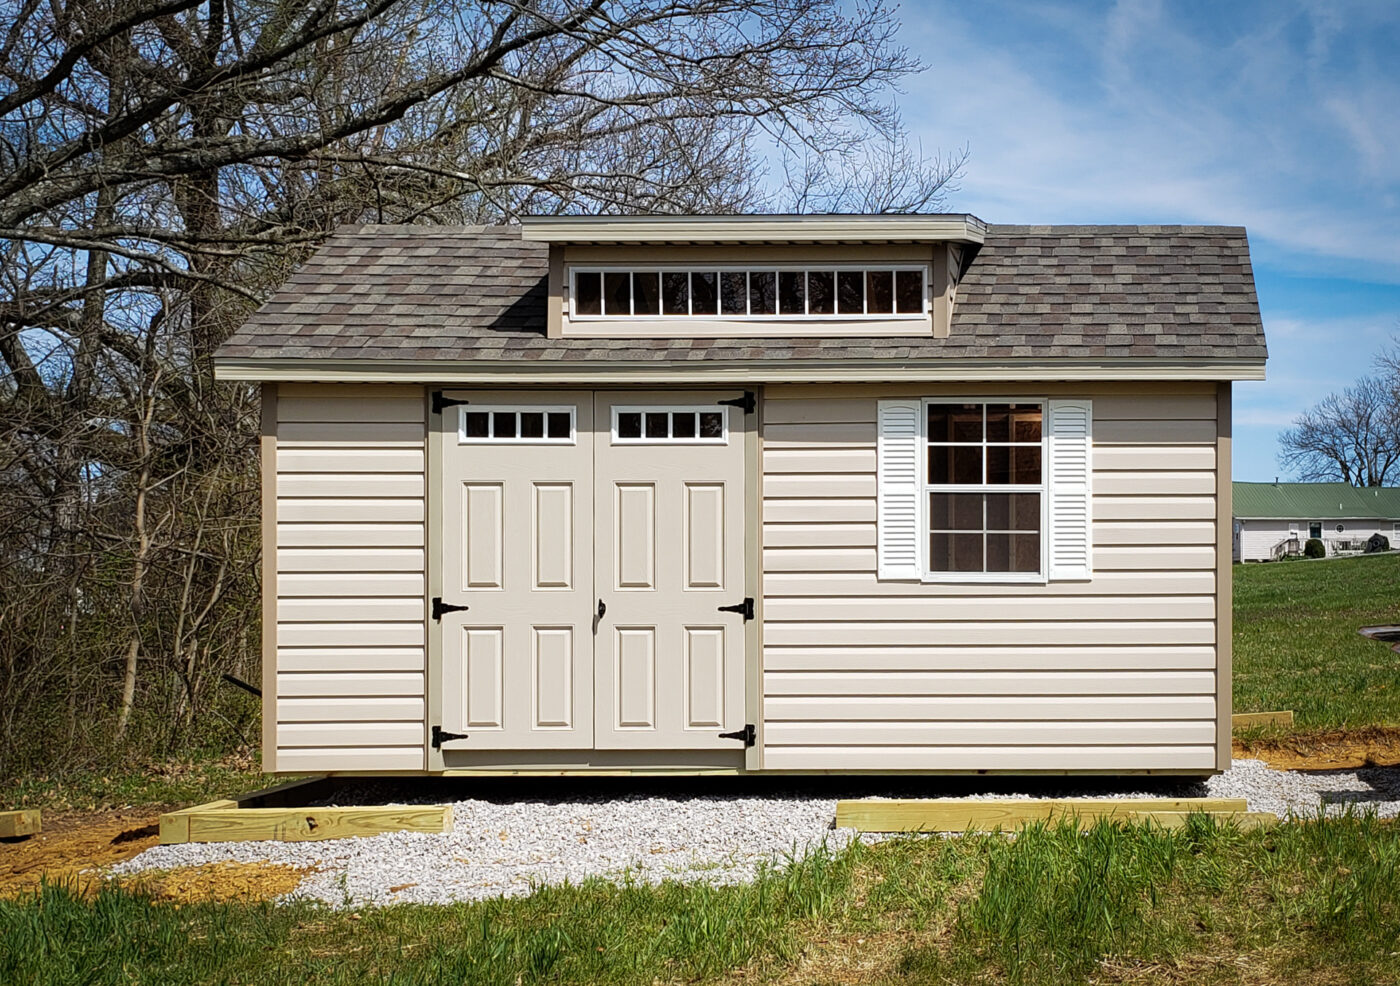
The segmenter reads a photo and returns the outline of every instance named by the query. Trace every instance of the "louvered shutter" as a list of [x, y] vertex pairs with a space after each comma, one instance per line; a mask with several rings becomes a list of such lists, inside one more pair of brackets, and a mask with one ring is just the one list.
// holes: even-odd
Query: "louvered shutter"
[[1048, 405], [1048, 487], [1049, 491], [1048, 520], [1048, 575], [1051, 580], [1089, 580], [1092, 576], [1092, 518], [1091, 514], [1092, 438], [1092, 402], [1087, 400], [1051, 400]]
[[877, 552], [878, 577], [884, 579], [916, 580], [922, 578], [919, 520], [921, 441], [920, 419], [923, 404], [917, 400], [882, 400], [878, 402], [877, 505]]

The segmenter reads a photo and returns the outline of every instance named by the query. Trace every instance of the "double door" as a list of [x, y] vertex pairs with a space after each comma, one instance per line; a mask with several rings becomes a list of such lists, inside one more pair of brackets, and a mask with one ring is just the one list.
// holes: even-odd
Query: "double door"
[[742, 749], [742, 741], [719, 735], [742, 729], [744, 713], [744, 437], [749, 424], [742, 408], [719, 403], [730, 394], [712, 392], [448, 391], [445, 397], [469, 402], [446, 408], [436, 438], [441, 466], [441, 729], [465, 737], [442, 742], [447, 750], [673, 750]]

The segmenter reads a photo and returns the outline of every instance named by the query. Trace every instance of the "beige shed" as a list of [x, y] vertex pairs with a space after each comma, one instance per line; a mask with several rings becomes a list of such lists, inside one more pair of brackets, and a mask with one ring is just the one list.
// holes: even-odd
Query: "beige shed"
[[1244, 229], [1200, 226], [989, 226], [966, 214], [883, 216], [550, 217], [499, 227], [352, 226], [341, 229], [217, 353], [219, 376], [263, 385], [264, 768], [273, 773], [406, 774], [636, 772], [1214, 773], [1230, 760], [1230, 382], [1264, 377], [1265, 347]]

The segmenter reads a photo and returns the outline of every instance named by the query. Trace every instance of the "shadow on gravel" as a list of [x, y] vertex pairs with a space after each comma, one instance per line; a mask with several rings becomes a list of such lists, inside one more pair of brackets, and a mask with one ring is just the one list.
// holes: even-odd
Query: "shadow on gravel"
[[984, 796], [1078, 797], [1100, 795], [1140, 794], [1156, 797], [1206, 797], [1206, 784], [1195, 778], [1149, 777], [1030, 778], [1014, 777], [927, 778], [923, 777], [811, 777], [723, 776], [719, 777], [629, 777], [361, 778], [346, 779], [333, 791], [315, 800], [316, 805], [366, 805], [390, 803], [442, 803], [476, 799], [495, 803], [595, 801], [646, 798], [684, 800], [789, 798], [819, 800], [870, 797], [921, 798]]

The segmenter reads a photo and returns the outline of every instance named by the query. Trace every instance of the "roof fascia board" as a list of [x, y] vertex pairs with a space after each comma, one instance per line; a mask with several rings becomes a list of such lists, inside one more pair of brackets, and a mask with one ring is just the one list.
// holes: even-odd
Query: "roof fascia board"
[[692, 382], [697, 383], [792, 383], [926, 381], [980, 381], [1187, 380], [1194, 381], [1265, 380], [1264, 361], [1111, 361], [1015, 365], [1002, 361], [939, 360], [934, 362], [878, 361], [819, 363], [812, 361], [679, 361], [667, 363], [571, 362], [564, 364], [501, 361], [258, 359], [216, 359], [215, 378], [230, 381], [420, 382], [500, 384], [627, 384]]
[[527, 217], [520, 220], [523, 240], [567, 244], [740, 243], [918, 243], [954, 241], [982, 245], [988, 226], [975, 216], [958, 214], [933, 216], [909, 215], [871, 216], [808, 215], [804, 216], [765, 216]]

